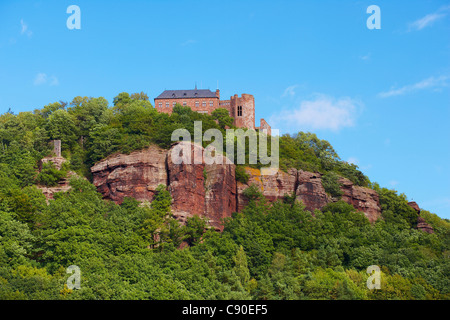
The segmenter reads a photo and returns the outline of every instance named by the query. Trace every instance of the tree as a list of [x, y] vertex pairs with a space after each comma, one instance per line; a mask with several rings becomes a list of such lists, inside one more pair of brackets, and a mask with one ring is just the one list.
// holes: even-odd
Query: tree
[[243, 287], [246, 287], [250, 279], [250, 273], [248, 268], [247, 259], [243, 246], [241, 245], [239, 249], [233, 259], [235, 265], [234, 265], [233, 269], [235, 273], [238, 277]]
[[50, 139], [57, 140], [61, 140], [62, 146], [66, 148], [70, 148], [76, 143], [78, 136], [78, 129], [71, 115], [67, 111], [62, 109], [58, 109], [49, 115], [46, 129], [49, 134]]
[[211, 113], [212, 117], [216, 120], [218, 120], [219, 124], [222, 128], [229, 127], [231, 128], [233, 125], [234, 119], [229, 115], [229, 111], [227, 109], [223, 108], [217, 108]]

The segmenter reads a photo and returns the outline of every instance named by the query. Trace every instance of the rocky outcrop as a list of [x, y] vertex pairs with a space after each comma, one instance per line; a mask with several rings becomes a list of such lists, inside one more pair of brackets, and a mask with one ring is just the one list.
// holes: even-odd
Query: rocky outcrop
[[114, 154], [95, 164], [91, 169], [93, 179], [93, 183], [102, 194], [104, 198], [112, 200], [117, 203], [121, 203], [125, 197], [132, 197], [140, 201], [152, 201], [157, 187], [160, 184], [167, 185], [166, 158], [168, 152], [156, 146], [151, 146], [148, 148], [133, 152], [129, 154]]
[[316, 209], [320, 209], [330, 202], [332, 201], [325, 191], [322, 185], [321, 180], [321, 173], [315, 173], [299, 170], [298, 173], [298, 178], [297, 180], [298, 186], [296, 190], [296, 200], [300, 201], [304, 204], [306, 209], [312, 212]]
[[[196, 158], [197, 155], [201, 155], [204, 149], [197, 145], [185, 142], [181, 142], [173, 145], [168, 154], [167, 161], [167, 165], [169, 180], [169, 190], [173, 198], [172, 213], [182, 224], [189, 216], [198, 215], [207, 218], [210, 225], [218, 230], [222, 230], [222, 219], [231, 216], [236, 210], [236, 193], [235, 166], [223, 157], [219, 156], [217, 161], [224, 164], [206, 164], [201, 158]], [[190, 150], [190, 155], [183, 154], [183, 150]], [[175, 155], [176, 160], [172, 159]]]
[[261, 175], [261, 171], [258, 169], [247, 167], [246, 166], [245, 171], [249, 175], [249, 179], [247, 183], [237, 182], [237, 211], [241, 211], [248, 203], [248, 199], [244, 195], [245, 189], [252, 185], [256, 186], [259, 190], [269, 202], [273, 202], [277, 200], [282, 199], [287, 195], [291, 196], [295, 191], [297, 176], [297, 170], [291, 169], [286, 173], [282, 171], [278, 171], [275, 175]]
[[340, 178], [339, 182], [341, 185], [341, 190], [343, 193], [342, 200], [350, 204], [357, 210], [363, 212], [370, 222], [375, 222], [381, 215], [381, 211], [379, 201], [379, 196], [375, 190], [359, 186], [355, 186], [349, 179], [344, 178]]
[[[326, 192], [322, 184], [320, 173], [316, 173], [299, 170], [291, 169], [286, 173], [279, 170], [275, 175], [269, 176], [261, 175], [260, 169], [246, 168], [246, 172], [249, 176], [249, 181], [245, 184], [237, 182], [238, 205], [237, 207], [238, 211], [242, 210], [248, 202], [244, 194], [244, 190], [251, 185], [255, 185], [270, 203], [280, 199], [284, 199], [286, 195], [290, 196], [295, 193], [296, 200], [302, 202], [307, 210], [313, 213], [317, 209], [321, 209], [326, 205], [339, 199], [330, 197]], [[378, 194], [374, 190], [354, 185], [349, 179], [341, 178], [339, 182], [343, 191], [342, 200], [354, 206], [358, 211], [362, 211], [371, 222], [375, 221], [381, 216], [381, 212]]]
[[77, 176], [77, 174], [71, 171], [67, 172], [67, 176], [60, 180], [56, 186], [50, 187], [38, 185], [37, 186], [42, 192], [46, 198], [47, 202], [50, 200], [54, 199], [54, 194], [58, 192], [66, 192], [68, 191], [72, 188], [69, 184], [70, 178], [73, 176]]
[[426, 220], [422, 217], [420, 215], [421, 210], [417, 203], [414, 201], [410, 201], [412, 202], [408, 202], [408, 205], [416, 211], [418, 215], [417, 224], [416, 229], [417, 227], [417, 229], [430, 234], [434, 233], [434, 230], [432, 226], [426, 222]]
[[[312, 212], [316, 209], [320, 209], [329, 203], [338, 200], [329, 196], [324, 190], [321, 180], [321, 174], [301, 170], [291, 169], [287, 172], [279, 171], [273, 175], [262, 175], [259, 169], [245, 168], [249, 178], [247, 183], [235, 182], [235, 165], [229, 162], [227, 158], [219, 157], [219, 164], [214, 164], [205, 163], [200, 156], [205, 151], [202, 147], [186, 142], [180, 142], [173, 145], [168, 151], [155, 146], [128, 154], [115, 154], [95, 164], [91, 169], [93, 177], [93, 182], [106, 199], [121, 203], [125, 197], [133, 197], [140, 201], [152, 201], [158, 184], [167, 185], [173, 199], [172, 208], [172, 213], [180, 222], [184, 223], [188, 217], [195, 215], [205, 217], [214, 228], [222, 230], [222, 218], [231, 217], [233, 212], [240, 211], [247, 205], [248, 201], [244, 194], [245, 189], [254, 184], [269, 202], [284, 199], [286, 195], [293, 196], [304, 204], [306, 209]], [[374, 190], [353, 185], [350, 180], [342, 178], [340, 182], [343, 193], [342, 199], [364, 213], [372, 223], [382, 215], [377, 194]]]
[[[181, 157], [183, 163], [174, 163], [172, 153], [176, 145], [168, 151], [167, 166], [169, 180], [169, 190], [173, 199], [172, 212], [179, 221], [184, 223], [187, 218], [196, 215], [203, 215], [205, 212], [205, 190], [204, 171], [205, 167], [204, 163], [194, 164], [194, 153], [198, 151], [202, 151], [202, 147], [195, 145], [190, 145], [190, 154], [183, 154], [181, 150], [177, 156]], [[179, 143], [180, 146], [185, 143]]]
[[412, 202], [408, 202], [408, 205], [412, 208], [418, 213], [416, 214], [420, 214], [421, 209], [420, 208], [416, 202], [414, 201], [410, 201]]
[[41, 160], [38, 165], [39, 171], [42, 170], [43, 164], [47, 163], [51, 163], [56, 169], [61, 170], [63, 163], [67, 162], [65, 161], [67, 160], [63, 157], [59, 156], [55, 157], [46, 157], [42, 159]]

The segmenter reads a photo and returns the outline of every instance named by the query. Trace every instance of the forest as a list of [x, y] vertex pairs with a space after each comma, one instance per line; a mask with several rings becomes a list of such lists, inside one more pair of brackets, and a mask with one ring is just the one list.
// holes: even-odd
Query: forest
[[[319, 139], [314, 133], [302, 132], [280, 136], [280, 170], [292, 168], [322, 172], [324, 189], [332, 196], [340, 197], [338, 177], [346, 177], [357, 185], [371, 188], [378, 191], [383, 218], [371, 224], [365, 216], [343, 201], [338, 201], [312, 213], [290, 195], [274, 203], [268, 203], [256, 188], [250, 187], [244, 193], [250, 202], [242, 211], [225, 220], [223, 232], [212, 231], [201, 217], [193, 216], [182, 226], [171, 214], [171, 195], [164, 185], [159, 186], [154, 201], [144, 206], [131, 197], [119, 205], [104, 199], [91, 182], [90, 166], [116, 152], [127, 153], [154, 144], [167, 149], [171, 144], [171, 132], [182, 127], [193, 133], [194, 121], [202, 121], [202, 130], [213, 128], [223, 131], [232, 126], [233, 120], [224, 110], [218, 109], [210, 115], [193, 112], [188, 107], [176, 106], [172, 115], [156, 112], [145, 93], [123, 93], [116, 96], [110, 106], [106, 98], [76, 97], [70, 102], [59, 101], [29, 112], [14, 113], [11, 109], [0, 117], [0, 300], [80, 300], [139, 299], [166, 300], [203, 299], [300, 300], [322, 299], [331, 300], [448, 300], [450, 296], [450, 222], [424, 209], [420, 214], [434, 229], [433, 235], [416, 229], [417, 212], [408, 205], [407, 196], [373, 182], [354, 165], [341, 160], [329, 142]], [[39, 170], [39, 161], [52, 153], [51, 142], [55, 139], [61, 140], [63, 157], [68, 160], [60, 170], [46, 164]], [[70, 171], [77, 173], [70, 180], [71, 190], [57, 194], [48, 203], [39, 186], [53, 186]], [[366, 283], [369, 276], [366, 268], [377, 264], [381, 270], [381, 289], [368, 290]], [[77, 265], [81, 272], [80, 289], [68, 288], [67, 281], [71, 275], [65, 271], [71, 265]], [[241, 166], [236, 167], [236, 180], [247, 181]]]

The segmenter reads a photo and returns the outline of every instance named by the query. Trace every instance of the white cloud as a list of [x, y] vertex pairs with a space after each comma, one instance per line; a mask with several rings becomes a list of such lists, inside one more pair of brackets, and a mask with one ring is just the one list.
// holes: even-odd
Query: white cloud
[[438, 77], [430, 77], [419, 82], [411, 85], [407, 85], [397, 89], [392, 88], [392, 89], [386, 92], [382, 92], [378, 94], [379, 97], [384, 98], [394, 96], [403, 95], [412, 92], [429, 88], [439, 88], [448, 86], [447, 80], [450, 78], [447, 76], [442, 76]]
[[34, 82], [33, 82], [35, 86], [43, 85], [48, 83], [51, 86], [55, 86], [59, 85], [59, 81], [57, 77], [53, 75], [50, 77], [45, 73], [38, 73], [35, 77]]
[[425, 28], [426, 27], [430, 26], [435, 22], [443, 18], [447, 15], [447, 12], [450, 8], [450, 6], [445, 6], [443, 7], [442, 7], [437, 11], [433, 13], [425, 15], [425, 16], [409, 24], [409, 31], [414, 30], [421, 30]]
[[29, 37], [31, 37], [32, 33], [32, 31], [28, 29], [28, 25], [25, 23], [23, 19], [20, 20], [21, 28], [21, 34], [24, 35], [24, 34], [28, 36]]
[[354, 125], [361, 103], [348, 97], [337, 99], [323, 95], [319, 95], [314, 99], [301, 101], [297, 108], [283, 111], [272, 116], [270, 121], [275, 125], [281, 125], [284, 129], [289, 127], [295, 130], [316, 129], [326, 129], [336, 131], [344, 127], [350, 127]]
[[59, 85], [59, 81], [57, 77], [53, 76], [50, 78], [50, 86], [55, 86]]
[[35, 78], [34, 81], [34, 85], [36, 85], [36, 86], [45, 84], [47, 81], [47, 75], [44, 73], [38, 73]]
[[295, 89], [300, 85], [291, 85], [286, 88], [281, 96], [281, 97], [285, 97], [288, 96], [293, 97], [295, 94]]

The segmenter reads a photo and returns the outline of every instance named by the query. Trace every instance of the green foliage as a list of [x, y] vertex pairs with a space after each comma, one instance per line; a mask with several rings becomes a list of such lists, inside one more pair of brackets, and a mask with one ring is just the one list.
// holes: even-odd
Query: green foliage
[[45, 162], [47, 163], [43, 163], [42, 168], [40, 172], [37, 176], [36, 180], [40, 185], [49, 186], [47, 187], [56, 186], [61, 179], [65, 177], [66, 177], [68, 171], [67, 168], [68, 167], [67, 162], [63, 164], [60, 170], [57, 169], [52, 162]]
[[244, 167], [241, 165], [237, 165], [235, 171], [235, 175], [236, 181], [238, 181], [244, 184], [247, 184], [250, 177], [250, 175], [246, 172]]
[[218, 121], [220, 126], [223, 128], [227, 127], [229, 128], [233, 127], [233, 125], [234, 119], [229, 115], [229, 111], [227, 109], [223, 108], [216, 108], [211, 114], [214, 119]]
[[338, 197], [339, 198], [341, 197], [343, 193], [340, 189], [339, 176], [335, 173], [330, 171], [325, 174], [321, 177], [321, 181], [324, 188], [327, 193], [334, 197]]
[[[202, 121], [202, 132], [212, 128], [225, 132], [232, 122], [226, 110], [217, 109], [211, 116], [194, 112], [189, 108], [177, 105], [171, 115], [159, 113], [152, 107], [146, 93], [120, 93], [110, 108], [104, 98], [77, 97], [69, 104], [62, 102], [53, 103], [33, 112], [0, 114], [0, 299], [259, 299], [450, 299], [450, 223], [423, 209], [421, 216], [434, 228], [434, 235], [416, 230], [417, 213], [408, 206], [406, 196], [370, 183], [369, 179], [354, 165], [342, 161], [329, 143], [313, 134], [301, 132], [293, 136], [285, 135], [280, 138], [280, 165], [283, 170], [294, 168], [322, 173], [324, 189], [332, 196], [339, 197], [338, 176], [348, 178], [356, 185], [373, 187], [379, 194], [383, 218], [372, 224], [365, 216], [344, 201], [337, 201], [311, 213], [295, 200], [295, 195], [286, 195], [286, 199], [269, 204], [255, 185], [243, 191], [248, 203], [245, 209], [224, 220], [224, 230], [220, 233], [210, 229], [207, 222], [199, 216], [189, 217], [183, 226], [172, 216], [170, 192], [162, 184], [158, 187], [151, 203], [140, 203], [132, 198], [125, 198], [120, 205], [102, 199], [95, 186], [84, 178], [71, 178], [69, 191], [54, 194], [54, 199], [47, 203], [44, 194], [34, 184], [53, 185], [66, 174], [69, 169], [89, 177], [89, 168], [97, 161], [116, 152], [129, 152], [154, 144], [166, 148], [170, 147], [172, 130], [185, 127], [193, 136], [193, 121]], [[51, 155], [50, 139], [62, 139], [63, 152], [68, 161], [60, 171], [46, 163], [38, 175], [37, 164], [43, 157]], [[368, 290], [366, 267], [378, 264], [382, 269], [381, 290]], [[70, 264], [79, 266], [82, 273], [80, 290], [70, 290], [65, 284], [69, 276], [65, 271]], [[243, 165], [236, 166], [236, 179], [244, 184], [249, 182]]]

